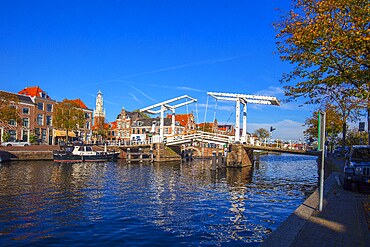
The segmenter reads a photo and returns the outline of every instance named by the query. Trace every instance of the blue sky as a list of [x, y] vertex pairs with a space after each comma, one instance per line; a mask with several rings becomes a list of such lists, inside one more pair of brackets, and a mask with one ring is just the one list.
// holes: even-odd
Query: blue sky
[[[108, 120], [113, 122], [123, 106], [128, 110], [139, 109], [172, 98], [186, 94], [198, 99], [198, 114], [200, 122], [204, 120], [207, 97], [206, 92], [224, 92], [269, 95], [284, 99], [283, 89], [279, 81], [283, 72], [289, 70], [289, 64], [281, 62], [276, 52], [275, 33], [272, 23], [278, 20], [282, 12], [290, 9], [290, 1], [266, 0], [257, 1], [225, 0], [127, 1], [13, 1], [2, 0], [0, 7], [0, 89], [13, 92], [17, 92], [27, 86], [40, 86], [55, 100], [81, 98], [89, 108], [95, 108], [95, 98], [98, 90], [102, 90]], [[276, 126], [274, 136], [279, 138], [296, 139], [302, 137], [303, 121], [312, 114], [311, 107], [298, 107], [299, 103], [288, 103], [279, 107], [248, 104], [248, 131], [253, 132], [254, 128]], [[219, 122], [233, 124], [235, 120], [234, 104], [220, 101], [215, 112], [215, 101], [209, 97], [206, 119], [211, 122], [215, 115]], [[195, 112], [195, 104], [177, 110], [178, 113]]]

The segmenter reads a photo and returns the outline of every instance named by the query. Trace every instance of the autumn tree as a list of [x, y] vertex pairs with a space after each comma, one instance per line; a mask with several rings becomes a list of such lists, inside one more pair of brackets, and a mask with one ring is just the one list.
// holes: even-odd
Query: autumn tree
[[14, 94], [9, 93], [1, 91], [0, 92], [0, 121], [4, 122], [5, 123], [11, 121], [9, 120], [14, 120], [19, 123], [21, 119], [20, 118], [18, 111], [16, 107], [19, 101], [17, 96]]
[[350, 129], [348, 132], [348, 134], [346, 140], [347, 140], [346, 143], [348, 146], [359, 145], [365, 143], [368, 137], [368, 133], [361, 131], [361, 132], [356, 129]]
[[[369, 100], [370, 84], [370, 74], [369, 70], [370, 62], [370, 1], [364, 0], [294, 0], [294, 8], [277, 23], [274, 24], [278, 32], [277, 36], [278, 40], [277, 46], [280, 57], [283, 61], [288, 61], [294, 66], [291, 71], [283, 75], [282, 82], [287, 84], [285, 88], [286, 94], [291, 100], [300, 97], [305, 98], [306, 103], [324, 103], [325, 97], [330, 96], [329, 92], [339, 92], [346, 98], [357, 97], [365, 103], [365, 107], [370, 108]], [[370, 113], [367, 119], [370, 123]]]
[[263, 128], [258, 128], [260, 129], [256, 129], [254, 132], [254, 135], [258, 137], [261, 141], [262, 140], [266, 138], [269, 138], [270, 137], [270, 133], [267, 129]]
[[[336, 142], [339, 133], [343, 131], [343, 126], [345, 122], [341, 120], [341, 116], [340, 112], [338, 112], [337, 108], [332, 105], [327, 105], [325, 109], [323, 109], [326, 113], [326, 130], [328, 137], [327, 141], [329, 142], [329, 147], [333, 147]], [[318, 139], [318, 111], [314, 111], [311, 117], [307, 118], [305, 122], [305, 126], [307, 126], [307, 128], [304, 132], [305, 137], [306, 139], [311, 141], [311, 142]]]
[[72, 100], [65, 99], [57, 104], [56, 104], [53, 117], [53, 124], [56, 128], [61, 129], [66, 131], [67, 140], [68, 142], [68, 132], [75, 130], [79, 130], [78, 129], [83, 127], [85, 123], [85, 116], [83, 111], [79, 106], [77, 103]]

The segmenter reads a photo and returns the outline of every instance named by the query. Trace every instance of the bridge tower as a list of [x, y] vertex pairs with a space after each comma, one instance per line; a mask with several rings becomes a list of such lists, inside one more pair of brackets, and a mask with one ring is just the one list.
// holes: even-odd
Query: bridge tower
[[[171, 124], [172, 132], [173, 134], [175, 131], [175, 109], [192, 103], [197, 101], [198, 100], [187, 95], [184, 95], [179, 97], [164, 101], [144, 108], [139, 110], [141, 112], [146, 112], [150, 114], [156, 114], [160, 113], [160, 134], [161, 142], [163, 141], [164, 137], [164, 115], [165, 111], [170, 110], [171, 110], [172, 114], [172, 120]], [[182, 102], [175, 105], [170, 105], [170, 103], [174, 103], [175, 102]], [[184, 103], [183, 100], [187, 100]]]
[[236, 102], [236, 107], [235, 105], [236, 110], [235, 133], [235, 143], [239, 143], [241, 139], [240, 136], [240, 104], [243, 104], [242, 131], [242, 138], [246, 142], [247, 133], [246, 128], [247, 130], [247, 104], [250, 103], [268, 105], [273, 105], [280, 106], [280, 102], [278, 101], [276, 97], [267, 96], [253, 95], [241, 94], [229, 93], [225, 93], [207, 92], [208, 95], [213, 97], [217, 100], [232, 101]]

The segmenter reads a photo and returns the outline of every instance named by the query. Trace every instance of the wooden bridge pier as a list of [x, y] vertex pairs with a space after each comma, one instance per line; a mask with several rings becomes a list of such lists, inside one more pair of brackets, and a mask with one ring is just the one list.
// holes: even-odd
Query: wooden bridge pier
[[217, 169], [224, 168], [225, 166], [225, 156], [224, 158], [223, 154], [221, 150], [218, 154], [218, 156], [216, 151], [213, 151], [210, 163], [211, 163], [211, 170], [215, 171]]
[[[149, 153], [144, 153], [142, 148], [139, 148], [137, 153], [132, 153], [130, 148], [127, 148], [126, 152], [127, 154], [127, 163], [135, 162], [139, 161], [138, 162], [142, 163], [143, 161], [147, 161], [154, 162], [154, 157], [153, 150], [150, 150]], [[145, 159], [144, 157], [145, 155]]]

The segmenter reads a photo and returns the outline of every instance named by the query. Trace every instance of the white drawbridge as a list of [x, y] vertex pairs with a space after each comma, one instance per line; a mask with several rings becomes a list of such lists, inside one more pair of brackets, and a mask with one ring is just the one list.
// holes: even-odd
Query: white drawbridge
[[217, 100], [232, 101], [236, 102], [236, 110], [235, 133], [235, 142], [240, 142], [240, 105], [242, 102], [243, 106], [243, 114], [242, 139], [246, 140], [247, 132], [246, 133], [247, 127], [247, 103], [261, 104], [266, 105], [273, 105], [280, 106], [280, 103], [276, 97], [268, 96], [253, 95], [241, 94], [229, 93], [225, 93], [207, 92], [208, 95], [213, 97]]
[[[171, 126], [173, 135], [175, 132], [175, 109], [192, 103], [197, 101], [198, 100], [187, 95], [184, 95], [179, 97], [164, 101], [147, 107], [139, 110], [141, 112], [146, 112], [150, 114], [156, 114], [160, 113], [160, 137], [162, 142], [164, 139], [164, 112], [168, 110], [172, 110], [172, 121]], [[173, 105], [169, 104], [177, 101], [182, 103], [180, 103]], [[183, 100], [187, 100], [184, 102], [181, 102]]]

